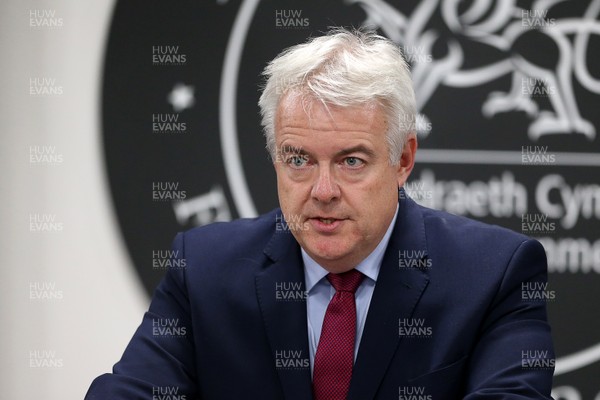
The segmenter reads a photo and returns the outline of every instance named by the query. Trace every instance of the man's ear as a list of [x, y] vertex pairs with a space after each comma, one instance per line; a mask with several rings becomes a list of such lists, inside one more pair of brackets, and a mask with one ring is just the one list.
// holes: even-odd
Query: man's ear
[[410, 133], [407, 138], [404, 144], [400, 161], [398, 165], [397, 171], [398, 187], [402, 187], [407, 180], [414, 166], [415, 158], [418, 145], [417, 141], [417, 137], [415, 133]]

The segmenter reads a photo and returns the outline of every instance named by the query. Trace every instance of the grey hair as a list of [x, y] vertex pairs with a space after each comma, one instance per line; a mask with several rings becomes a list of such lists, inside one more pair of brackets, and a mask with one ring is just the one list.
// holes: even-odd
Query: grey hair
[[311, 38], [307, 42], [290, 47], [282, 52], [266, 66], [263, 72], [266, 82], [259, 101], [263, 129], [266, 139], [266, 147], [273, 158], [276, 153], [275, 128], [275, 120], [277, 108], [283, 96], [289, 93], [300, 95], [303, 101], [315, 99], [327, 106], [328, 104], [342, 107], [366, 105], [375, 103], [381, 105], [386, 115], [389, 128], [387, 134], [390, 164], [395, 166], [400, 160], [403, 146], [409, 133], [415, 132], [416, 104], [410, 71], [399, 48], [393, 42], [373, 32], [351, 31], [336, 27], [323, 36]]

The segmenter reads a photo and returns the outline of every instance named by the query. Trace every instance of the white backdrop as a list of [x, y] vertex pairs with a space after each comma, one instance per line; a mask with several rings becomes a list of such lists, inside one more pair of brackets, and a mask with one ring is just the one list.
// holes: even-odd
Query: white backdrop
[[[8, 399], [82, 399], [93, 377], [108, 371], [118, 359], [141, 318], [148, 300], [132, 271], [111, 207], [101, 150], [99, 112], [102, 58], [113, 1], [37, 0], [5, 0], [0, 5], [0, 136], [0, 192], [1, 196], [0, 219], [2, 226], [0, 237], [0, 302], [1, 346], [0, 397]], [[52, 94], [36, 95], [43, 87]]]

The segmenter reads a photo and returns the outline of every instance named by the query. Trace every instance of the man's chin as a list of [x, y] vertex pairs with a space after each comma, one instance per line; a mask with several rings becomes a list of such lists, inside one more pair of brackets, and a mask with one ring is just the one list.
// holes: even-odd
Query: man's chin
[[350, 260], [352, 252], [345, 244], [343, 244], [336, 240], [328, 240], [327, 238], [323, 238], [317, 242], [319, 243], [307, 243], [307, 246], [303, 248], [317, 263], [331, 272], [338, 273], [351, 269], [356, 265], [348, 265], [353, 263]]

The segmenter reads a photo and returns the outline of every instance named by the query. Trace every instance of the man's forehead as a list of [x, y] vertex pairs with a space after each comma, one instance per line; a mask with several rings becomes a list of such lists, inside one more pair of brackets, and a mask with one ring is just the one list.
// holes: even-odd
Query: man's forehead
[[316, 129], [333, 130], [342, 129], [346, 129], [358, 126], [369, 126], [381, 121], [385, 117], [382, 109], [375, 101], [344, 106], [330, 103], [326, 103], [320, 100], [305, 96], [295, 95], [287, 95], [282, 97], [278, 105], [276, 120], [276, 125], [280, 128], [299, 126], [307, 126]]

